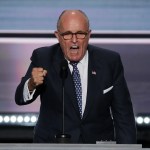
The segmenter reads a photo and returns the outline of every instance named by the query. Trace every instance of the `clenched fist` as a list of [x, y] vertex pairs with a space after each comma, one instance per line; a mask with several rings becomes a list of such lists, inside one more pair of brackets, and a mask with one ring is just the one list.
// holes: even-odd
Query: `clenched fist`
[[46, 77], [47, 71], [42, 68], [38, 67], [40, 68], [33, 68], [32, 70], [31, 77], [28, 84], [29, 91], [33, 91], [36, 87], [42, 84], [43, 84], [44, 80], [45, 75]]

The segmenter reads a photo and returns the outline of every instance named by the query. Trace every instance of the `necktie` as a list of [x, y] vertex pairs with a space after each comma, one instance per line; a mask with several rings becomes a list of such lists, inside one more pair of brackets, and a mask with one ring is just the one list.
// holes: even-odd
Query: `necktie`
[[78, 62], [72, 62], [70, 63], [73, 67], [73, 70], [72, 75], [75, 88], [75, 91], [76, 95], [79, 108], [80, 116], [82, 119], [82, 91], [81, 80], [79, 71], [77, 67]]

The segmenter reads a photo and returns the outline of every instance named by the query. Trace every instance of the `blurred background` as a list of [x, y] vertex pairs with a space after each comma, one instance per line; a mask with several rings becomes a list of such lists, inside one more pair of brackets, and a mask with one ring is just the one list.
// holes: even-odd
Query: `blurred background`
[[150, 0], [128, 0], [124, 1], [118, 0], [88, 0], [84, 1], [76, 0], [75, 1], [69, 0], [11, 0], [0, 0], [0, 143], [31, 143], [32, 139], [34, 126], [37, 120], [40, 103], [39, 99], [31, 104], [26, 106], [18, 106], [15, 104], [14, 97], [16, 88], [27, 69], [30, 62], [31, 55], [34, 49], [43, 46], [48, 46], [58, 42], [57, 41], [53, 33], [56, 28], [56, 22], [61, 12], [65, 9], [80, 9], [84, 11], [89, 18], [92, 31], [92, 35], [90, 41], [91, 44], [116, 51], [120, 53], [124, 67], [125, 75], [132, 99], [137, 127], [137, 135], [138, 143], [143, 145], [143, 147], [150, 147], [150, 68], [150, 14]]

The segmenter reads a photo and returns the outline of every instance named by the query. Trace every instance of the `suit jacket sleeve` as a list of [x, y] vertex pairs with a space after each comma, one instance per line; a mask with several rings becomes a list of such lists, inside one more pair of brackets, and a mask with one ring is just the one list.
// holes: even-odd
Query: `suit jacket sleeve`
[[28, 69], [26, 74], [21, 80], [21, 81], [16, 90], [15, 96], [15, 100], [16, 104], [21, 105], [23, 105], [31, 103], [36, 99], [40, 92], [41, 87], [39, 87], [37, 88], [35, 93], [32, 99], [32, 100], [25, 102], [23, 96], [23, 91], [25, 83], [31, 76], [32, 69], [35, 67], [38, 67], [39, 65], [38, 61], [37, 60], [38, 55], [36, 50], [34, 51], [33, 52], [31, 59], [31, 63]]

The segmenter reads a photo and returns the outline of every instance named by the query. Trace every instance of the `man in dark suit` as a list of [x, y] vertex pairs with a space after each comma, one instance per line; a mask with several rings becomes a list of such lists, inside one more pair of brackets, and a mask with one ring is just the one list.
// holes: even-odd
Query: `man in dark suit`
[[[122, 63], [118, 53], [93, 46], [88, 44], [91, 32], [89, 28], [89, 21], [87, 16], [80, 10], [65, 10], [60, 16], [57, 23], [57, 31], [54, 31], [59, 43], [48, 47], [44, 47], [34, 50], [31, 59], [31, 63], [25, 77], [23, 77], [21, 82], [18, 86], [16, 91], [15, 100], [18, 105], [24, 105], [33, 102], [40, 94], [41, 104], [39, 116], [34, 132], [34, 142], [46, 143], [55, 142], [55, 138], [57, 134], [61, 133], [62, 129], [62, 81], [60, 77], [60, 65], [63, 60], [67, 60], [67, 65], [68, 75], [65, 80], [64, 89], [64, 94], [65, 100], [64, 109], [65, 133], [71, 135], [71, 143], [96, 143], [96, 141], [115, 141], [123, 144], [136, 143], [136, 137], [135, 120], [131, 100], [124, 76]], [[78, 72], [78, 79], [74, 79], [73, 76], [75, 70]], [[77, 65], [77, 69], [74, 69], [73, 63]]]

